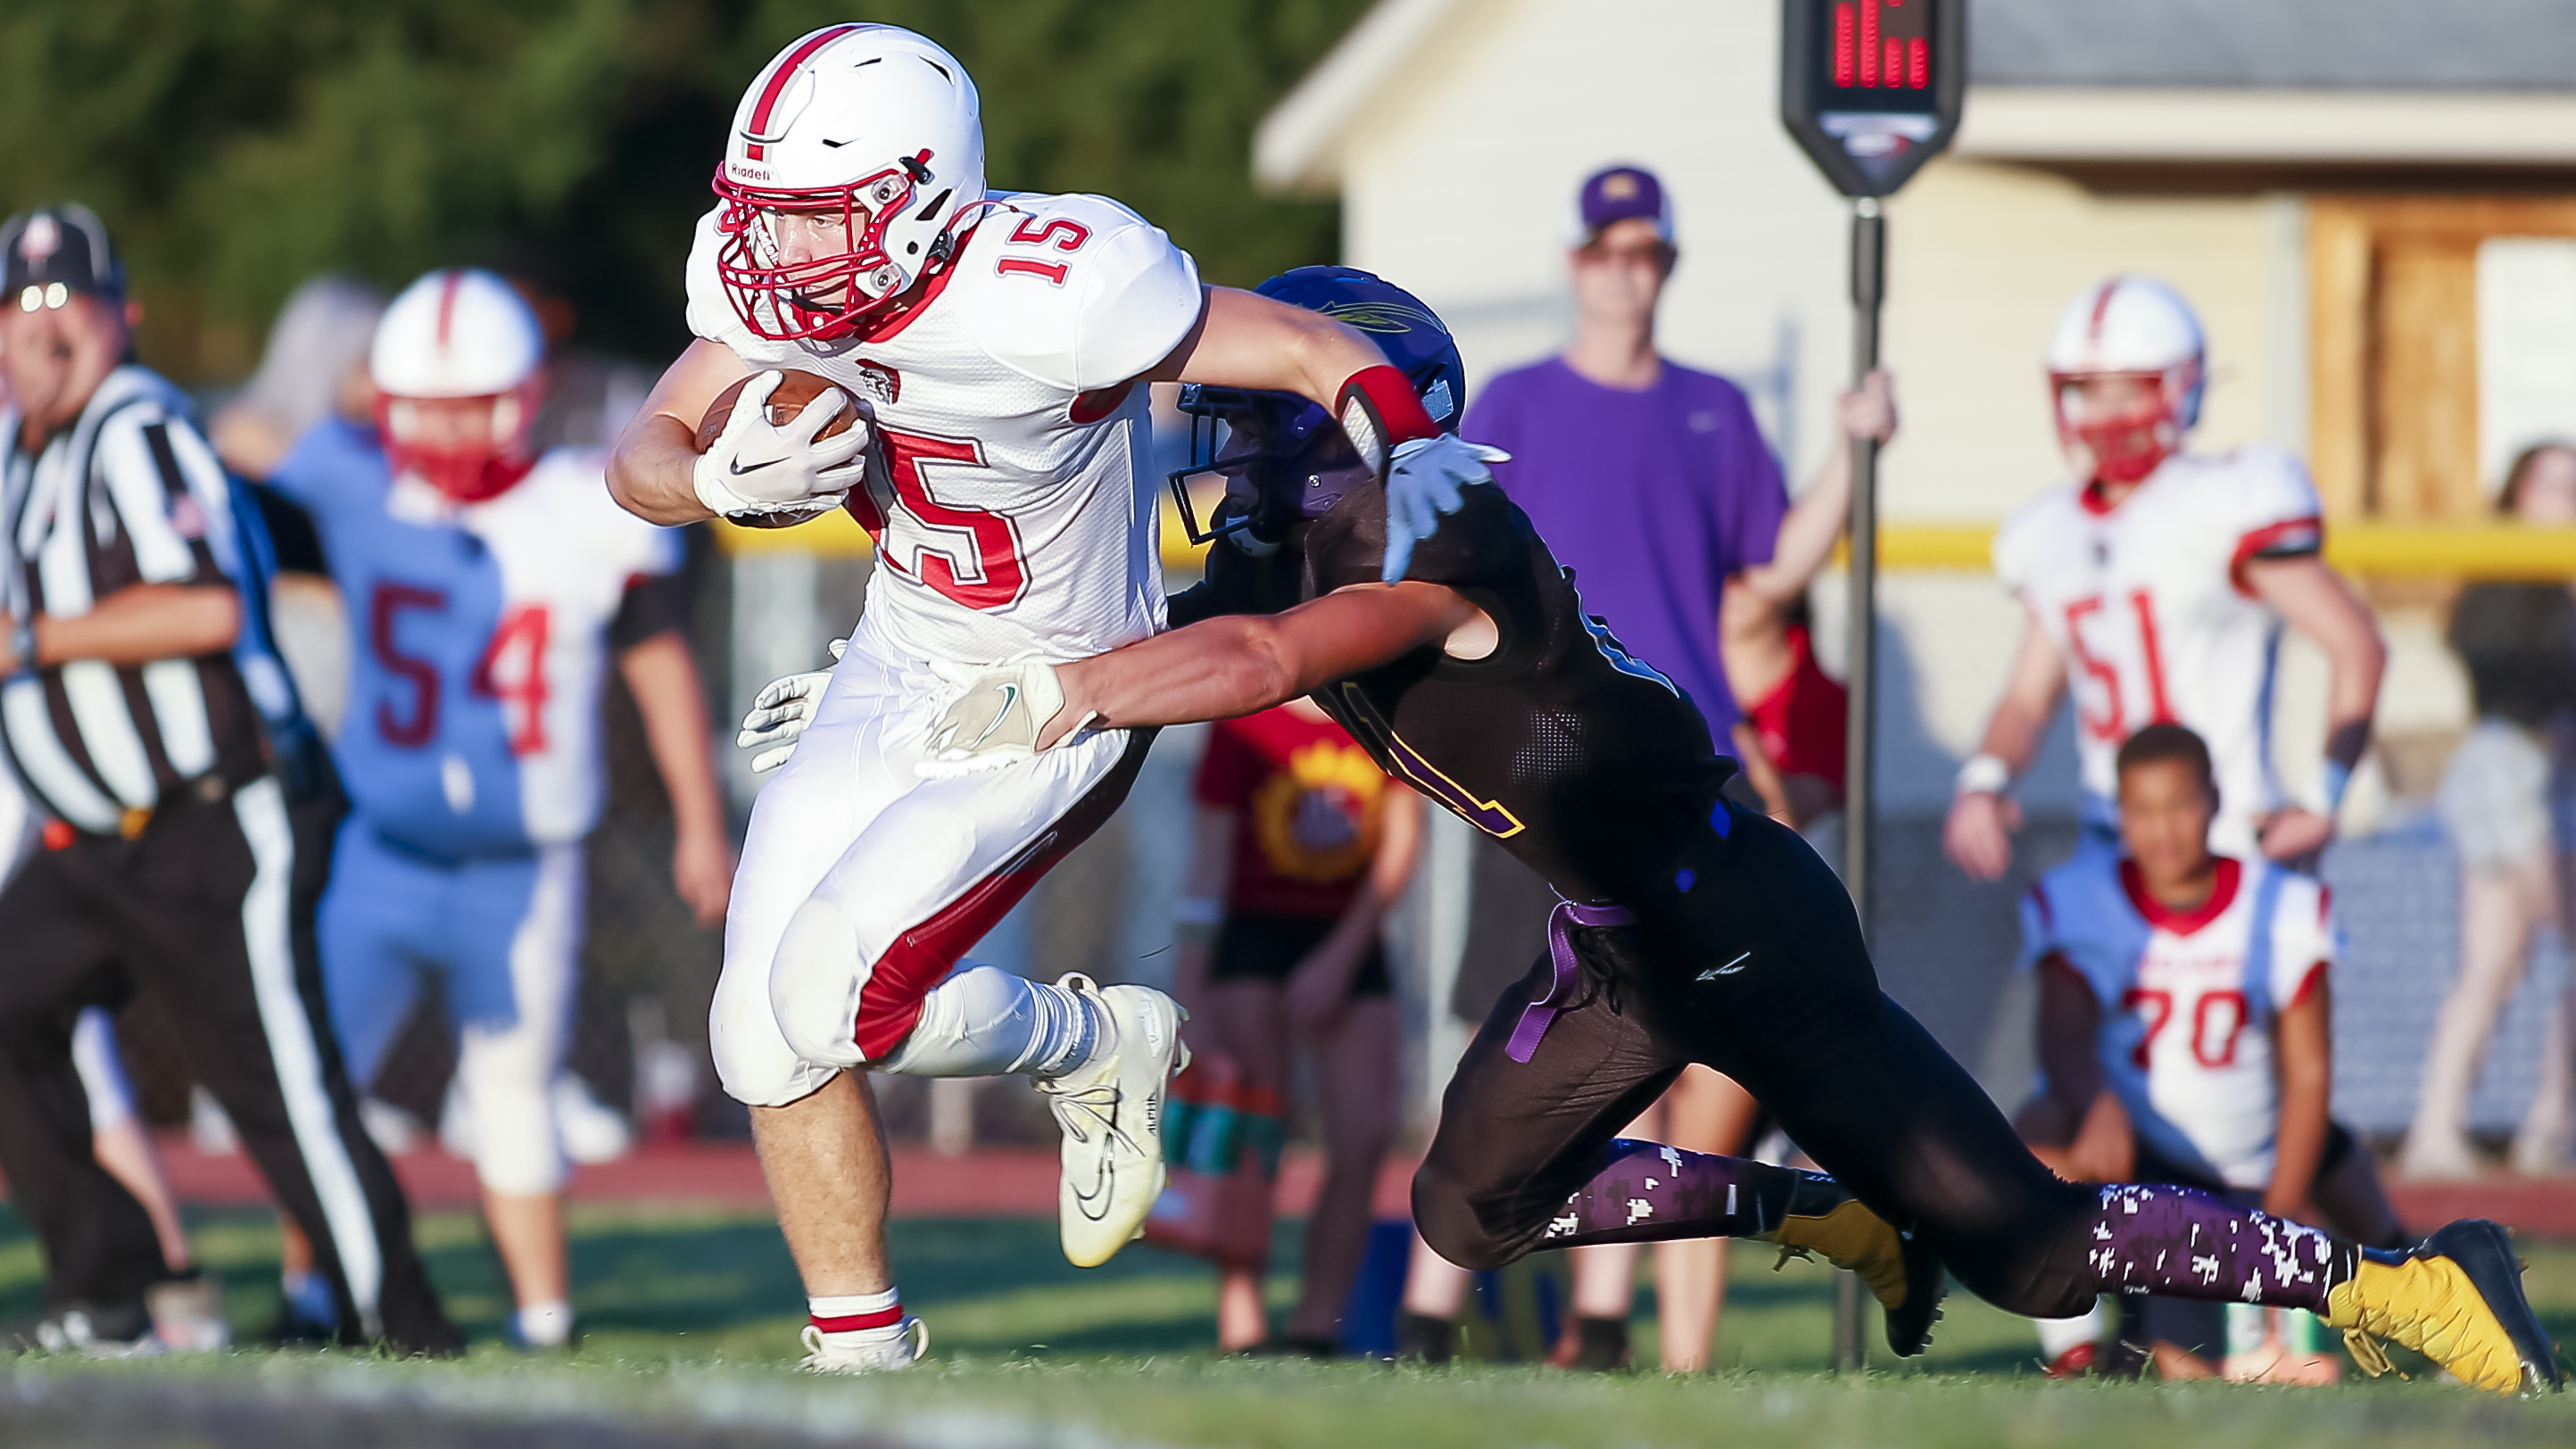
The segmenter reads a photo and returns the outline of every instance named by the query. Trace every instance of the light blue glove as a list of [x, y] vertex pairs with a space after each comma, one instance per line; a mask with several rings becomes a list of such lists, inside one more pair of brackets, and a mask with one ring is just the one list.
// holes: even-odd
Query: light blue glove
[[1385, 487], [1387, 520], [1382, 582], [1392, 583], [1404, 578], [1415, 544], [1435, 533], [1441, 517], [1462, 509], [1464, 485], [1493, 482], [1488, 464], [1510, 460], [1509, 452], [1445, 434], [1437, 437], [1407, 440], [1394, 450]]

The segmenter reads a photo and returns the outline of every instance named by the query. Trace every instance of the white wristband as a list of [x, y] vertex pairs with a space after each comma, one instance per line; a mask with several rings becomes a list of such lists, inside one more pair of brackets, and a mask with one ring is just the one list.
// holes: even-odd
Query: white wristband
[[1979, 753], [1964, 763], [1956, 777], [1954, 793], [1960, 795], [1979, 793], [2001, 795], [2009, 788], [2012, 778], [2010, 767], [2001, 759], [1989, 753]]

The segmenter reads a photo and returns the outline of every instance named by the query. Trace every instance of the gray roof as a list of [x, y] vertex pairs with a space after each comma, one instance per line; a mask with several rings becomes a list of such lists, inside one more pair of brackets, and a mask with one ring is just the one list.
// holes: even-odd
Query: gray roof
[[2012, 85], [2411, 90], [2576, 90], [2576, 0], [1970, 0], [1971, 76], [1978, 83]]

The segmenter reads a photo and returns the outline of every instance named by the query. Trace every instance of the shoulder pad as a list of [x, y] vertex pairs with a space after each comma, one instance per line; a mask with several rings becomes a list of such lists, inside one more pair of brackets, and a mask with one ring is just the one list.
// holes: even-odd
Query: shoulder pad
[[2038, 553], [2046, 547], [2045, 536], [2073, 503], [2075, 485], [2060, 483], [2013, 509], [1997, 530], [1990, 549], [1993, 570], [2006, 586], [2017, 590], [2029, 582]]
[[1203, 301], [1194, 259], [1133, 210], [1105, 197], [1015, 195], [981, 222], [959, 265], [975, 299], [977, 339], [994, 359], [1042, 383], [1077, 393], [1127, 382], [1165, 358], [1197, 322]]

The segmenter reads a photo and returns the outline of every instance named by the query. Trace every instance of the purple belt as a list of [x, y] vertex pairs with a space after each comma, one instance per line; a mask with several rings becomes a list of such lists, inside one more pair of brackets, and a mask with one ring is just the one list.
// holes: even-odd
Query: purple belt
[[1634, 924], [1635, 917], [1624, 907], [1584, 905], [1560, 899], [1549, 918], [1549, 946], [1554, 976], [1547, 994], [1526, 1006], [1505, 1046], [1506, 1056], [1516, 1063], [1528, 1063], [1554, 1018], [1566, 1007], [1562, 999], [1570, 993], [1578, 972], [1578, 962], [1569, 936], [1572, 926], [1601, 927]]

